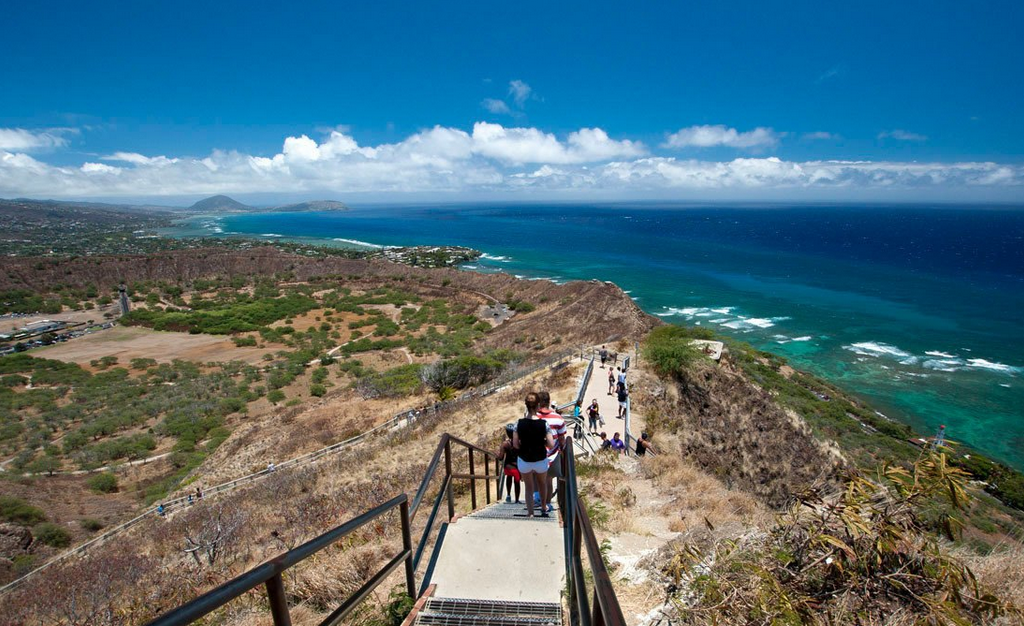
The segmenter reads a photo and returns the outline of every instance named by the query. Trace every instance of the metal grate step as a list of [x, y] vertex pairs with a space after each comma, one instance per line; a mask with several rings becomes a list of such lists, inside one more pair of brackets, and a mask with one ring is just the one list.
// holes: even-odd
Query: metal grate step
[[517, 504], [513, 503], [505, 503], [503, 502], [490, 505], [471, 514], [467, 517], [481, 519], [512, 519], [528, 521], [545, 522], [558, 522], [558, 512], [556, 506], [555, 510], [549, 513], [549, 517], [545, 518], [539, 516], [539, 507], [537, 510], [537, 515], [533, 518], [527, 517], [526, 506], [522, 503]]
[[453, 616], [461, 615], [478, 616], [521, 617], [560, 621], [561, 617], [561, 605], [554, 603], [470, 599], [453, 598], [429, 598], [423, 612], [443, 614]]

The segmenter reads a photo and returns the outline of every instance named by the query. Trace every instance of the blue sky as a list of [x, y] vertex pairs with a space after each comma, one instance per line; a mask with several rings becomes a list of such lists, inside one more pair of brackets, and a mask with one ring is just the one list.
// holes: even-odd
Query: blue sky
[[319, 3], [187, 2], [165, 3], [4, 3], [0, 8], [0, 196], [71, 197], [192, 197], [216, 191], [301, 197], [324, 195], [393, 199], [416, 197], [849, 197], [1018, 199], [1024, 186], [1024, 43], [1024, 6], [1019, 2], [873, 2], [481, 3]]

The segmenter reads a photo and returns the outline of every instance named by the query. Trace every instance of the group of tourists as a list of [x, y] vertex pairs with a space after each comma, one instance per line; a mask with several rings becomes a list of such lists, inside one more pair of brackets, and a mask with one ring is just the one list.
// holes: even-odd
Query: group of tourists
[[526, 505], [528, 517], [534, 517], [537, 508], [541, 517], [548, 517], [553, 508], [552, 499], [556, 478], [562, 478], [561, 460], [559, 454], [563, 450], [567, 431], [565, 419], [551, 407], [550, 395], [547, 391], [529, 392], [525, 399], [525, 416], [517, 422], [506, 425], [506, 437], [498, 454], [503, 463], [506, 483], [506, 503], [512, 502], [513, 488], [516, 503], [520, 503], [521, 491], [521, 481], [526, 483]]

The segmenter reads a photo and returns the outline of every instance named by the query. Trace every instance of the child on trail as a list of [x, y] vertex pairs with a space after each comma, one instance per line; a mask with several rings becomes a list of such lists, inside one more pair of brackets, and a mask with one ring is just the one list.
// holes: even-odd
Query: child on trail
[[626, 448], [625, 443], [620, 437], [620, 433], [616, 432], [613, 437], [610, 443], [610, 446], [613, 451], [618, 454], [624, 454]]
[[539, 405], [537, 394], [528, 393], [525, 400], [527, 416], [519, 420], [513, 435], [513, 447], [518, 453], [517, 467], [526, 484], [527, 495], [526, 500], [528, 517], [534, 517], [534, 502], [532, 495], [535, 489], [540, 492], [541, 517], [549, 517], [543, 504], [547, 499], [547, 473], [548, 467], [547, 448], [554, 445], [554, 437], [546, 421], [536, 416]]
[[521, 476], [517, 467], [518, 459], [518, 454], [516, 449], [513, 444], [513, 439], [516, 425], [510, 423], [505, 426], [507, 438], [502, 444], [497, 457], [503, 462], [503, 472], [505, 477], [506, 503], [511, 503], [513, 486], [514, 484], [515, 503], [519, 503], [521, 492]]
[[603, 451], [611, 449], [611, 441], [608, 440], [606, 432], [601, 432], [599, 436], [601, 440], [600, 448], [599, 449]]

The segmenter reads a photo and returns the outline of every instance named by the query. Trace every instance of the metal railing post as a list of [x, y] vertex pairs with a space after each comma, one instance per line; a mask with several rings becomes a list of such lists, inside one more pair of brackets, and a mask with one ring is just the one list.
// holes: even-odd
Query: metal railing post
[[[475, 478], [470, 478], [471, 496], [471, 502], [472, 510], [475, 511], [477, 507], [477, 497], [476, 482]], [[469, 473], [471, 476], [475, 475], [474, 450], [470, 448], [468, 451], [469, 453]]]
[[413, 556], [409, 510], [409, 503], [407, 499], [400, 504], [400, 513], [402, 525], [402, 530], [403, 546], [407, 554], [405, 561], [405, 566], [406, 584], [410, 598], [414, 601], [417, 599], [416, 586], [413, 563]]
[[285, 591], [283, 584], [282, 574], [278, 573], [266, 581], [266, 587], [268, 595], [271, 612], [275, 626], [291, 626], [290, 618]]
[[490, 480], [490, 465], [486, 456], [485, 456], [483, 460], [484, 464], [484, 472], [485, 478], [484, 483], [486, 504], [490, 505], [491, 501]]
[[[446, 438], [445, 443], [445, 453], [446, 475], [450, 480], [453, 473], [452, 469], [451, 446], [450, 440]], [[454, 495], [451, 483], [449, 483], [447, 495], [448, 513], [448, 519], [449, 523], [453, 519], [455, 514]]]

